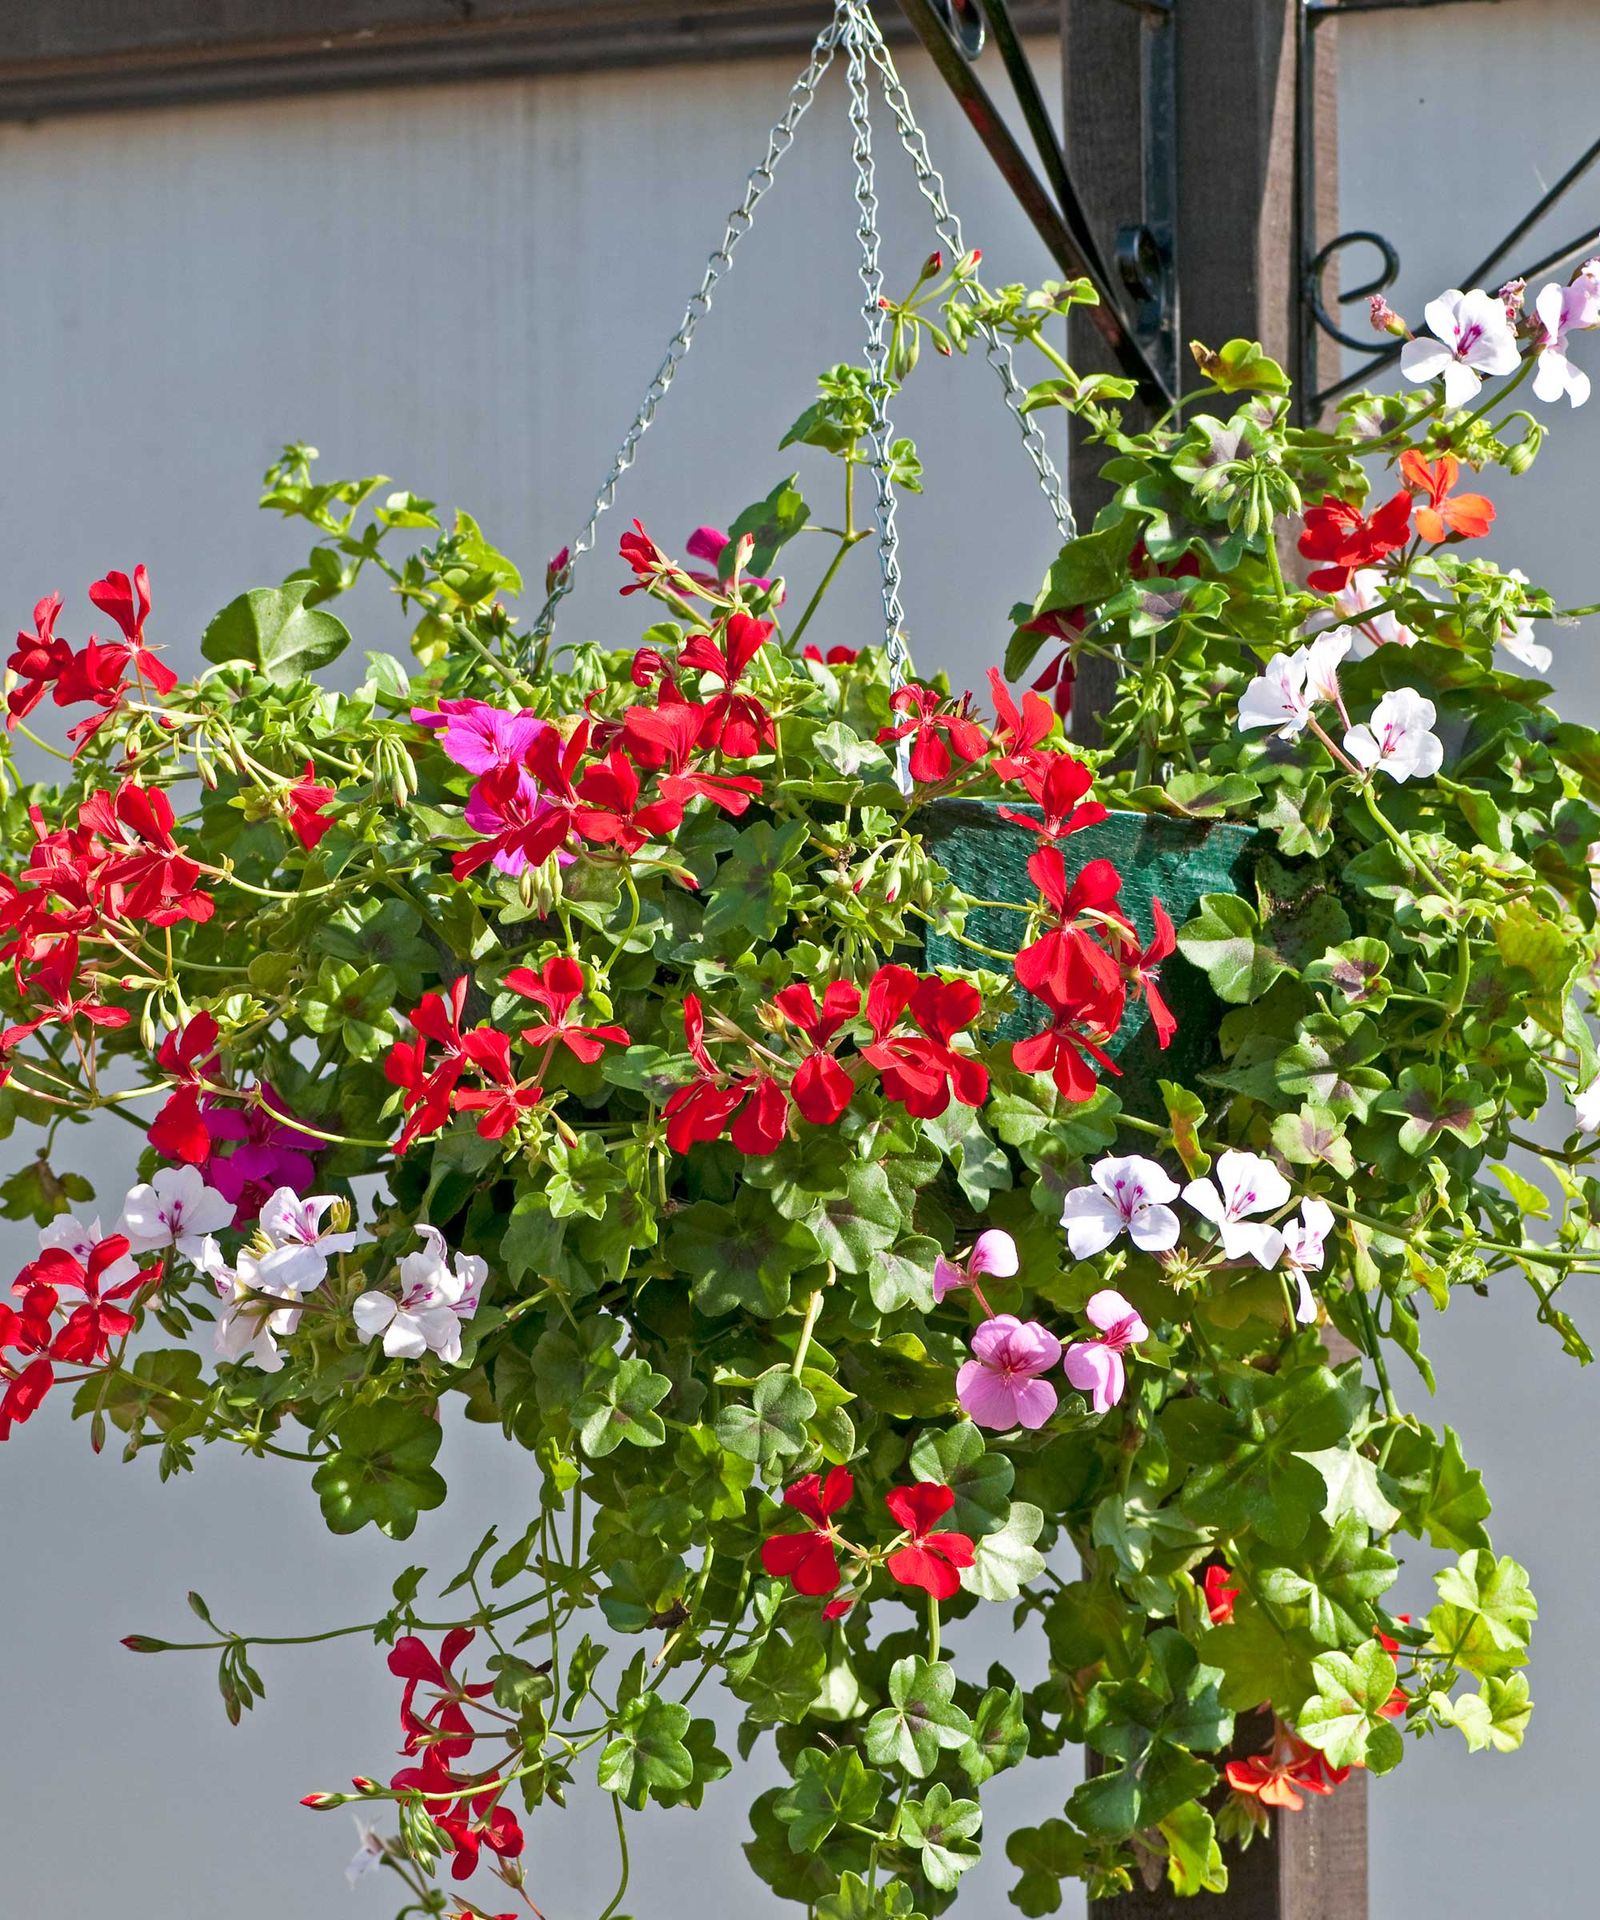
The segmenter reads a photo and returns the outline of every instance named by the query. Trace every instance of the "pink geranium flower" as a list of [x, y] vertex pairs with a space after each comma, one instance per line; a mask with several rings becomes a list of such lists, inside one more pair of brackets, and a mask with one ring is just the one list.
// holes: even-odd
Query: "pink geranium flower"
[[1014, 1239], [1005, 1230], [993, 1229], [980, 1234], [968, 1255], [953, 1262], [941, 1253], [936, 1260], [933, 1284], [935, 1303], [941, 1303], [950, 1292], [971, 1285], [981, 1304], [983, 1299], [979, 1282], [983, 1276], [1012, 1277], [1019, 1271], [1018, 1253]]
[[1037, 1430], [1051, 1417], [1059, 1401], [1055, 1388], [1038, 1376], [1053, 1368], [1061, 1358], [1061, 1343], [1038, 1321], [1021, 1322], [1011, 1314], [991, 1317], [976, 1330], [971, 1343], [973, 1358], [959, 1368], [956, 1382], [957, 1398], [964, 1411], [980, 1426], [1001, 1432], [1016, 1426]]
[[1089, 1297], [1084, 1315], [1099, 1332], [1098, 1338], [1072, 1343], [1065, 1352], [1065, 1371], [1072, 1385], [1090, 1396], [1094, 1412], [1105, 1413], [1121, 1401], [1127, 1384], [1123, 1353], [1148, 1337], [1149, 1330], [1135, 1308], [1114, 1289], [1104, 1289]]

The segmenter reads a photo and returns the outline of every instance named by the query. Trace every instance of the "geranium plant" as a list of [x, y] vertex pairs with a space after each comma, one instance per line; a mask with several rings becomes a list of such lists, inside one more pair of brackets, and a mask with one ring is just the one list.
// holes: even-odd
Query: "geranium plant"
[[[187, 1470], [203, 1442], [285, 1457], [336, 1532], [407, 1536], [448, 1491], [435, 1465], [444, 1420], [489, 1422], [538, 1463], [537, 1500], [500, 1520], [462, 1569], [408, 1570], [369, 1627], [395, 1678], [401, 1755], [329, 1754], [357, 1777], [306, 1802], [358, 1812], [357, 1874], [397, 1877], [408, 1912], [537, 1913], [550, 1896], [524, 1858], [525, 1820], [596, 1781], [615, 1810], [627, 1904], [627, 1813], [731, 1794], [713, 1700], [738, 1713], [737, 1753], [770, 1738], [790, 1780], [753, 1803], [751, 1866], [822, 1920], [941, 1912], [978, 1856], [989, 1777], [1077, 1743], [1097, 1758], [1058, 1817], [1009, 1837], [1022, 1911], [1051, 1912], [1072, 1875], [1103, 1896], [1152, 1875], [1187, 1893], [1225, 1886], [1228, 1848], [1439, 1728], [1501, 1750], [1522, 1739], [1532, 1595], [1484, 1531], [1490, 1502], [1457, 1437], [1414, 1412], [1427, 1311], [1521, 1275], [1540, 1323], [1586, 1361], [1560, 1289], [1600, 1265], [1599, 1189], [1585, 1170], [1600, 1094], [1584, 1005], [1594, 968], [1600, 740], [1548, 707], [1550, 597], [1480, 554], [1495, 510], [1474, 476], [1524, 470], [1542, 431], [1508, 396], [1584, 398], [1567, 336], [1600, 318], [1600, 266], [1538, 294], [1447, 294], [1404, 350], [1409, 389], [1294, 427], [1282, 371], [1245, 342], [1197, 352], [1202, 384], [1148, 433], [1123, 430], [1119, 381], [1075, 376], [1049, 336], [1083, 286], [985, 291], [969, 255], [890, 307], [892, 379], [987, 321], [1054, 362], [1028, 405], [1073, 411], [1105, 446], [1113, 500], [1015, 615], [1006, 662], [981, 704], [935, 680], [892, 684], [884, 655], [784, 588], [784, 548], [831, 539], [824, 586], [863, 536], [856, 489], [879, 393], [861, 369], [833, 368], [789, 434], [843, 495], [837, 526], [817, 528], [796, 476], [676, 557], [637, 525], [621, 538], [622, 590], [651, 620], [636, 651], [563, 643], [507, 610], [522, 581], [473, 521], [377, 481], [321, 482], [301, 446], [272, 467], [263, 504], [315, 531], [308, 564], [215, 617], [191, 681], [162, 659], [142, 568], [89, 588], [109, 640], [44, 599], [8, 663], [0, 1126], [44, 1135], [3, 1184], [4, 1212], [40, 1232], [0, 1314], [0, 1440], [58, 1395], [104, 1444]], [[410, 662], [376, 650], [350, 692], [317, 682], [352, 637], [331, 606], [373, 569], [413, 623]], [[208, 1647], [233, 1718], [262, 1695], [254, 1639], [190, 1596], [204, 1635], [130, 1648]], [[144, 1136], [139, 1184], [96, 1197], [70, 1155], [90, 1119]], [[1093, 751], [1063, 733], [1077, 662], [1114, 657], [1119, 682]], [[1025, 1687], [1000, 1660], [1010, 1630], [1049, 1677]], [[57, 758], [49, 783], [15, 771], [22, 736]], [[975, 820], [1022, 874], [962, 851]], [[1232, 885], [1201, 884], [1223, 838]], [[1533, 1127], [1570, 1096], [1577, 1127]]]

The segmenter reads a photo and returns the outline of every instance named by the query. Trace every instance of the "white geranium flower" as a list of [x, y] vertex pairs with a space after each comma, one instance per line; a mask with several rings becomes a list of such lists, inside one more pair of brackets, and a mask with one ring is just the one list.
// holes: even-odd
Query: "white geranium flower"
[[385, 1843], [381, 1835], [358, 1815], [354, 1815], [358, 1836], [358, 1847], [345, 1872], [346, 1883], [352, 1888], [369, 1873], [381, 1865], [385, 1850]]
[[1574, 1090], [1570, 1097], [1578, 1130], [1588, 1133], [1600, 1131], [1600, 1076], [1583, 1088]]
[[354, 1302], [353, 1315], [360, 1335], [366, 1342], [382, 1336], [383, 1352], [392, 1357], [418, 1358], [429, 1350], [452, 1365], [461, 1357], [461, 1324], [475, 1312], [487, 1270], [486, 1262], [476, 1256], [458, 1255], [452, 1268], [446, 1243], [437, 1229], [422, 1223], [417, 1230], [424, 1243], [423, 1250], [405, 1256], [400, 1263], [401, 1297], [374, 1290], [364, 1293]]
[[1308, 1196], [1302, 1200], [1299, 1218], [1284, 1225], [1285, 1260], [1298, 1287], [1296, 1318], [1301, 1324], [1311, 1324], [1317, 1318], [1317, 1307], [1307, 1276], [1310, 1271], [1320, 1271], [1324, 1263], [1326, 1238], [1334, 1223], [1332, 1210], [1324, 1200]]
[[195, 1263], [208, 1277], [225, 1303], [214, 1330], [214, 1352], [223, 1361], [250, 1360], [264, 1372], [275, 1373], [285, 1364], [276, 1340], [294, 1333], [301, 1319], [301, 1291], [293, 1287], [263, 1280], [259, 1255], [248, 1249], [241, 1251], [233, 1268], [228, 1266], [214, 1238], [206, 1236]]
[[1466, 407], [1477, 396], [1483, 376], [1511, 374], [1520, 362], [1513, 328], [1501, 300], [1479, 288], [1465, 293], [1452, 288], [1427, 304], [1423, 312], [1430, 333], [1405, 342], [1400, 363], [1405, 378], [1419, 384], [1443, 377], [1445, 403], [1452, 408]]
[[1350, 728], [1343, 741], [1344, 752], [1359, 766], [1369, 770], [1380, 767], [1398, 782], [1417, 776], [1428, 777], [1440, 770], [1443, 759], [1443, 744], [1431, 730], [1438, 716], [1433, 702], [1408, 687], [1385, 693], [1368, 723]]
[[198, 1264], [205, 1239], [232, 1226], [235, 1205], [207, 1183], [197, 1166], [184, 1165], [158, 1169], [149, 1183], [135, 1186], [127, 1193], [118, 1230], [128, 1238], [132, 1252], [143, 1254], [172, 1246], [189, 1261]]
[[1567, 288], [1552, 282], [1541, 289], [1534, 304], [1540, 326], [1540, 348], [1533, 383], [1533, 392], [1542, 402], [1553, 403], [1565, 396], [1573, 408], [1583, 404], [1590, 395], [1590, 377], [1572, 364], [1568, 354], [1568, 332], [1576, 326], [1595, 324], [1587, 317], [1592, 307], [1591, 287], [1581, 277]]
[[1273, 1162], [1255, 1154], [1229, 1148], [1217, 1158], [1214, 1178], [1193, 1179], [1183, 1188], [1183, 1198], [1197, 1212], [1217, 1226], [1224, 1253], [1230, 1259], [1252, 1258], [1265, 1269], [1275, 1267], [1284, 1252], [1285, 1237], [1276, 1227], [1249, 1217], [1275, 1211], [1285, 1205], [1291, 1197], [1289, 1184]]
[[1309, 722], [1311, 705], [1306, 688], [1306, 662], [1304, 649], [1289, 655], [1275, 655], [1260, 674], [1250, 682], [1241, 698], [1236, 723], [1239, 730], [1247, 731], [1265, 727], [1275, 729], [1276, 737], [1286, 740], [1296, 738]]
[[1177, 1183], [1153, 1160], [1136, 1155], [1101, 1159], [1091, 1170], [1092, 1185], [1070, 1191], [1065, 1198], [1062, 1217], [1073, 1258], [1086, 1259], [1106, 1249], [1124, 1230], [1139, 1250], [1156, 1253], [1173, 1247], [1179, 1235], [1179, 1218], [1167, 1203], [1179, 1196]]
[[329, 1258], [366, 1241], [371, 1236], [358, 1230], [323, 1232], [321, 1218], [336, 1201], [336, 1196], [324, 1195], [301, 1198], [287, 1185], [277, 1188], [260, 1209], [260, 1230], [271, 1245], [270, 1250], [257, 1256], [256, 1267], [261, 1283], [274, 1289], [289, 1288], [303, 1295], [325, 1280]]

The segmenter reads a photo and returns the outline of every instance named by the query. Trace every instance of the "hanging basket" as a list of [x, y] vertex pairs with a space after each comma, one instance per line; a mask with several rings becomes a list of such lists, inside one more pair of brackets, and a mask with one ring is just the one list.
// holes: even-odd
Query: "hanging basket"
[[[1237, 824], [1114, 811], [1106, 819], [1059, 842], [1069, 882], [1093, 859], [1110, 859], [1123, 879], [1120, 902], [1144, 944], [1153, 937], [1152, 899], [1159, 899], [1176, 927], [1191, 917], [1204, 894], [1246, 891], [1258, 837], [1255, 829]], [[1106, 1050], [1124, 1076], [1116, 1086], [1125, 1106], [1136, 1112], [1160, 1107], [1157, 1079], [1188, 1081], [1214, 1061], [1222, 1007], [1202, 973], [1176, 953], [1162, 963], [1162, 990], [1179, 1024], [1169, 1048], [1160, 1049], [1145, 1003], [1131, 998], [1121, 1027]], [[996, 801], [953, 799], [932, 802], [919, 819], [926, 848], [965, 892], [980, 898], [1032, 906], [1039, 896], [1026, 865], [1040, 843], [1034, 832], [1001, 816]], [[971, 939], [1005, 952], [1015, 952], [1025, 921], [1020, 913], [980, 906], [968, 912], [964, 928]], [[1042, 1004], [1019, 989], [1019, 1007], [1002, 1021], [997, 1032], [1006, 1041], [1027, 1038], [1049, 1023]], [[924, 946], [930, 967], [970, 966], [973, 953], [950, 936], [930, 931]], [[1032, 815], [1037, 809], [1017, 806], [1015, 812]]]

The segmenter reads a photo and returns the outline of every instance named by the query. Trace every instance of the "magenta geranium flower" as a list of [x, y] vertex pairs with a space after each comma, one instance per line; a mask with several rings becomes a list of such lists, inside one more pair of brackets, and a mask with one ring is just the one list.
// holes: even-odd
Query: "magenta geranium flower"
[[206, 1182], [235, 1205], [234, 1226], [240, 1228], [256, 1220], [264, 1203], [282, 1186], [305, 1195], [316, 1176], [313, 1158], [321, 1143], [295, 1126], [269, 1084], [260, 1085], [261, 1104], [238, 1105], [206, 1099], [203, 1103], [204, 1123], [213, 1142], [237, 1142], [226, 1156], [213, 1152], [202, 1172]]
[[1071, 1343], [1065, 1354], [1065, 1372], [1072, 1385], [1090, 1396], [1095, 1413], [1104, 1413], [1119, 1403], [1125, 1391], [1126, 1375], [1123, 1354], [1132, 1346], [1148, 1337], [1148, 1328], [1135, 1308], [1121, 1294], [1110, 1288], [1092, 1294], [1085, 1307], [1085, 1316], [1099, 1332], [1099, 1338]]
[[413, 707], [411, 717], [416, 725], [440, 734], [440, 745], [447, 756], [464, 770], [476, 774], [519, 763], [547, 723], [530, 709], [504, 710], [475, 699], [442, 699], [437, 710]]
[[1036, 1430], [1050, 1418], [1059, 1402], [1055, 1388], [1038, 1376], [1055, 1367], [1062, 1354], [1060, 1341], [1038, 1321], [1021, 1322], [1011, 1314], [994, 1316], [976, 1329], [971, 1342], [973, 1357], [958, 1370], [956, 1386], [958, 1402], [976, 1424], [999, 1432], [1017, 1426]]

